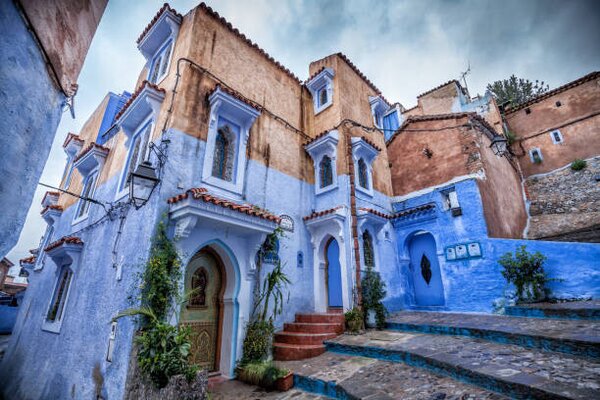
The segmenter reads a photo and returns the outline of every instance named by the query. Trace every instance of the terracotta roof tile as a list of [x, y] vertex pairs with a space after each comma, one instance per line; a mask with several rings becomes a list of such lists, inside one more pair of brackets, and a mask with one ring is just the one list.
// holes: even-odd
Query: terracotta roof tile
[[167, 204], [174, 204], [188, 198], [191, 195], [194, 200], [199, 200], [221, 206], [242, 213], [275, 222], [279, 224], [281, 219], [277, 216], [272, 214], [266, 210], [250, 204], [240, 204], [212, 195], [204, 188], [192, 188], [183, 193], [172, 197], [167, 200]]
[[166, 11], [170, 11], [174, 13], [181, 18], [183, 18], [181, 14], [178, 13], [175, 9], [171, 8], [169, 4], [168, 3], [164, 3], [160, 10], [157, 13], [138, 38], [136, 43], [140, 43], [144, 37], [150, 30], [158, 20], [162, 14]]
[[25, 264], [31, 264], [35, 263], [36, 259], [36, 257], [34, 256], [29, 256], [31, 257], [24, 258], [20, 260], [20, 264], [22, 265]]
[[538, 102], [548, 98], [572, 88], [580, 85], [589, 81], [600, 77], [600, 71], [595, 71], [580, 78], [561, 86], [540, 95], [530, 100], [520, 104], [516, 105], [513, 107], [507, 108], [506, 114], [513, 113], [526, 107], [530, 105]]
[[331, 128], [330, 130], [326, 130], [316, 135], [316, 136], [309, 140], [304, 143], [304, 146], [306, 146], [314, 142], [331, 132]]
[[373, 142], [367, 138], [363, 136], [360, 138], [368, 144], [375, 149], [380, 152], [382, 149]]
[[336, 54], [348, 64], [361, 79], [376, 92], [376, 94], [380, 96], [388, 105], [392, 104], [383, 96], [381, 91], [377, 88], [371, 80], [366, 77], [346, 55], [340, 52]]
[[64, 244], [70, 244], [83, 245], [83, 241], [80, 238], [72, 236], [66, 236], [48, 245], [48, 246], [43, 250], [47, 252], [56, 248]]
[[214, 18], [235, 35], [242, 39], [246, 44], [255, 49], [272, 63], [294, 80], [298, 83], [302, 82], [287, 68], [277, 61], [264, 50], [255, 43], [248, 38], [237, 29], [232, 26], [226, 19], [222, 17], [215, 11], [211, 7], [207, 6], [203, 1], [198, 8], [205, 11], [208, 15]]
[[135, 100], [146, 86], [159, 92], [165, 93], [165, 90], [150, 82], [145, 79], [140, 86], [134, 92], [129, 99], [117, 114], [115, 118], [115, 121], [119, 119]]
[[50, 196], [57, 197], [61, 196], [60, 195], [60, 192], [52, 191], [46, 191], [42, 199], [42, 202], [40, 203], [44, 203], [45, 199]]
[[415, 207], [402, 211], [395, 213], [392, 217], [392, 219], [394, 219], [407, 216], [413, 214], [418, 213], [423, 211], [427, 211], [435, 208], [435, 204], [429, 203], [427, 204]]
[[56, 210], [61, 212], [63, 211], [63, 207], [59, 205], [49, 205], [45, 207], [44, 208], [40, 214], [43, 214], [49, 210]]
[[219, 84], [217, 84], [213, 90], [208, 93], [207, 97], [210, 97], [213, 93], [217, 91], [217, 89], [221, 89], [224, 92], [243, 102], [251, 107], [256, 109], [257, 110], [262, 111], [263, 107], [257, 103], [251, 100], [246, 98], [237, 92], [233, 90], [223, 86]]
[[458, 85], [460, 91], [461, 90], [464, 94], [464, 89], [463, 89], [461, 84], [455, 79], [451, 80], [450, 80], [431, 89], [424, 92], [417, 96], [417, 98], [419, 98], [431, 93], [443, 87], [452, 83], [454, 83]]
[[377, 216], [387, 219], [390, 219], [394, 216], [369, 208], [359, 208], [359, 210], [370, 213]]
[[495, 130], [485, 119], [474, 112], [461, 112], [459, 113], [436, 114], [426, 115], [416, 115], [407, 117], [405, 121], [402, 124], [392, 135], [386, 142], [386, 146], [388, 146], [402, 130], [406, 129], [407, 126], [415, 122], [428, 121], [441, 120], [462, 118], [466, 117], [476, 120], [490, 130], [491, 135], [497, 136], [498, 134]]
[[73, 162], [77, 162], [79, 160], [94, 148], [98, 149], [106, 153], [108, 153], [110, 149], [94, 142], [92, 142], [76, 156]]
[[326, 215], [331, 214], [342, 208], [342, 206], [340, 205], [333, 208], [321, 211], [316, 211], [311, 213], [310, 215], [303, 217], [303, 220], [306, 221], [320, 217]]
[[84, 141], [83, 139], [79, 138], [79, 136], [75, 134], [70, 132], [65, 139], [64, 143], [63, 144], [63, 148], [65, 148], [71, 140], [74, 140], [83, 143]]

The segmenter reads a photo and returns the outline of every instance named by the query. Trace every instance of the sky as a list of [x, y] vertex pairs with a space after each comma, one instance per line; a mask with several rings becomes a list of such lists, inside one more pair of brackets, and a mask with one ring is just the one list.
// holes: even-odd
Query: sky
[[[600, 1], [592, 0], [450, 0], [442, 1], [414, 0], [410, 1], [376, 0], [220, 0], [205, 2], [304, 81], [308, 77], [308, 64], [335, 52], [343, 52], [381, 91], [388, 100], [400, 103], [409, 108], [415, 105], [417, 95], [451, 79], [457, 79], [471, 66], [466, 79], [471, 95], [483, 94], [487, 83], [506, 78], [513, 74], [523, 78], [545, 81], [552, 88], [573, 80], [590, 72], [600, 70]], [[163, 4], [164, 0], [110, 0], [93, 40], [78, 81], [79, 89], [75, 99], [75, 119], [65, 112], [58, 129], [51, 152], [40, 182], [58, 186], [66, 161], [62, 144], [68, 132], [78, 132], [91, 113], [109, 91], [120, 93], [124, 90], [131, 92], [145, 61], [136, 47], [136, 39]], [[46, 190], [39, 185], [18, 243], [7, 257], [15, 262], [29, 255], [29, 249], [37, 247], [46, 225], [40, 215], [42, 197]], [[169, 3], [183, 15], [199, 4], [199, 0], [177, 0]]]

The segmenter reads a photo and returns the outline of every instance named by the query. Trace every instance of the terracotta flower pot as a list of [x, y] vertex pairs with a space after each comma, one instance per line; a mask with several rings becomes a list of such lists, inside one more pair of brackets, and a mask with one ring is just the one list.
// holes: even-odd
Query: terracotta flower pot
[[287, 375], [283, 377], [276, 380], [274, 385], [276, 390], [281, 391], [286, 391], [290, 390], [293, 386], [294, 384], [293, 373], [290, 371]]

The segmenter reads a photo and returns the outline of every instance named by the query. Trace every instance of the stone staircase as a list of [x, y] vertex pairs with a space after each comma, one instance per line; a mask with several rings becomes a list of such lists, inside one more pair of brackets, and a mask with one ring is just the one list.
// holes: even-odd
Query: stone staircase
[[329, 310], [329, 313], [299, 313], [295, 315], [295, 321], [292, 323], [284, 323], [284, 331], [276, 332], [274, 337], [273, 350], [274, 359], [280, 361], [299, 360], [318, 356], [326, 351], [324, 341], [335, 338], [344, 332], [344, 315], [336, 310]]
[[[309, 392], [341, 399], [438, 399], [461, 398], [494, 399], [600, 399], [600, 320], [596, 319], [595, 306], [590, 303], [560, 307], [528, 306], [527, 311], [516, 310], [534, 317], [520, 317], [461, 313], [403, 312], [392, 315], [388, 320], [388, 330], [372, 331], [357, 336], [345, 335], [325, 341], [327, 352], [307, 362], [291, 361], [281, 363], [294, 371], [296, 387]], [[567, 308], [563, 314], [557, 309]]]

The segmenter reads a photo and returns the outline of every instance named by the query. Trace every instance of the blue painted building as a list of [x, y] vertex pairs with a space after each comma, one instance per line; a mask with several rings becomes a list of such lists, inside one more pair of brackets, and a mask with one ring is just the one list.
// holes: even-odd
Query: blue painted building
[[[370, 265], [380, 272], [388, 287], [388, 309], [423, 308], [489, 312], [506, 287], [496, 261], [501, 254], [525, 242], [520, 239], [527, 217], [518, 174], [507, 155], [493, 154], [490, 144], [503, 130], [495, 106], [465, 112], [471, 101], [457, 82], [441, 86], [435, 96], [420, 96], [419, 105], [411, 110], [387, 101], [376, 86], [341, 52], [311, 63], [309, 80], [303, 82], [230, 25], [204, 3], [183, 16], [165, 4], [143, 32], [136, 45], [147, 61], [133, 93], [108, 94], [78, 135], [69, 134], [64, 144], [67, 161], [61, 187], [86, 198], [50, 193], [44, 197], [42, 215], [49, 224], [36, 259], [10, 347], [0, 367], [4, 390], [24, 398], [88, 398], [100, 393], [103, 398], [124, 398], [136, 325], [128, 319], [110, 322], [119, 311], [136, 304], [139, 275], [149, 254], [151, 238], [158, 221], [166, 221], [183, 264], [182, 290], [197, 289], [193, 298], [168, 316], [173, 324], [189, 325], [197, 335], [191, 347], [194, 362], [229, 377], [241, 355], [245, 327], [252, 317], [253, 292], [278, 256], [291, 282], [290, 299], [275, 322], [279, 329], [298, 312], [326, 312], [333, 309], [350, 310], [357, 302], [357, 278]], [[566, 276], [564, 260], [569, 251], [576, 254], [569, 266], [570, 280], [556, 284], [557, 296], [598, 296], [599, 246], [589, 244], [526, 242], [531, 250], [541, 250], [547, 255], [550, 274]], [[141, 165], [153, 168], [160, 180], [143, 205], [131, 202], [131, 176]], [[265, 258], [259, 271], [255, 254], [278, 225], [286, 232], [277, 245], [278, 253]], [[92, 370], [104, 378], [92, 380]]]

